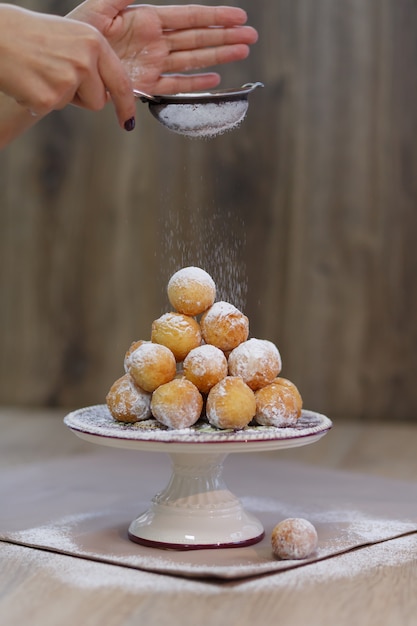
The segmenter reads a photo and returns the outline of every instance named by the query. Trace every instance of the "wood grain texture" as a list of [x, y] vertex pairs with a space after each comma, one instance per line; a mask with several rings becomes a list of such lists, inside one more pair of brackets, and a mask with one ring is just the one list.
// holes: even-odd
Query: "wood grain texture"
[[[70, 626], [78, 621], [93, 626], [129, 626], [140, 621], [176, 626], [183, 624], [190, 625], [203, 616], [206, 626], [216, 626], [226, 613], [231, 626], [247, 626], [255, 622], [261, 626], [268, 626], [272, 620], [278, 621], [284, 618], [288, 626], [332, 626], [336, 622], [342, 626], [350, 626], [353, 620], [375, 626], [414, 626], [417, 602], [413, 588], [416, 573], [415, 566], [411, 562], [384, 568], [375, 568], [371, 575], [367, 572], [335, 578], [320, 576], [315, 566], [310, 566], [311, 581], [298, 586], [293, 577], [285, 585], [284, 574], [264, 579], [264, 590], [261, 581], [230, 583], [181, 581], [181, 584], [160, 575], [124, 570], [120, 567], [97, 564], [72, 557], [55, 554], [40, 554], [38, 550], [0, 544], [0, 553], [7, 564], [7, 576], [4, 567], [0, 573], [0, 584], [5, 590], [0, 600], [1, 611], [10, 626], [14, 626], [29, 621], [36, 626]], [[347, 562], [350, 558], [354, 569], [354, 554], [339, 558]]]
[[[149, 336], [151, 321], [167, 308], [165, 286], [171, 272], [185, 264], [200, 264], [214, 274], [221, 296], [243, 307], [251, 320], [251, 335], [275, 340], [283, 355], [283, 374], [297, 382], [307, 406], [331, 415], [365, 419], [416, 420], [417, 411], [417, 251], [414, 240], [417, 234], [417, 6], [410, 0], [259, 0], [256, 4], [241, 0], [262, 37], [245, 63], [221, 69], [224, 85], [235, 86], [251, 80], [262, 80], [267, 87], [251, 96], [248, 116], [239, 130], [210, 141], [189, 140], [168, 132], [138, 102], [137, 129], [131, 135], [119, 132], [112, 109], [96, 114], [71, 109], [53, 114], [0, 154], [0, 402], [14, 404], [77, 406], [101, 401], [112, 381], [121, 373], [123, 352], [133, 339]], [[30, 6], [64, 12], [46, 0], [33, 0]]]

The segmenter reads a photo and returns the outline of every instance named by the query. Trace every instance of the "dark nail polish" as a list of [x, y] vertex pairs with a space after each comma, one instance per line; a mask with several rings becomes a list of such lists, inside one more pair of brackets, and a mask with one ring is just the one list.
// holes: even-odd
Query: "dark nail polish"
[[135, 127], [135, 117], [131, 117], [131, 118], [127, 120], [124, 124], [124, 129], [127, 131], [132, 131]]

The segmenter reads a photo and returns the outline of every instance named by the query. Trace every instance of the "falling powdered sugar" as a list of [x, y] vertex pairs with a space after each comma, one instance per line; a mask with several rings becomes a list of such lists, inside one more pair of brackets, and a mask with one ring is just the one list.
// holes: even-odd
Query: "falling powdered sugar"
[[162, 197], [164, 210], [160, 219], [161, 235], [161, 246], [155, 253], [159, 258], [162, 277], [161, 283], [164, 291], [167, 278], [179, 269], [177, 267], [197, 266], [206, 270], [212, 277], [216, 286], [216, 299], [229, 301], [241, 310], [245, 308], [248, 287], [246, 266], [244, 258], [244, 250], [246, 243], [246, 233], [244, 221], [241, 213], [227, 210], [220, 206], [213, 205], [202, 207], [193, 205], [185, 213], [172, 203], [171, 192]]

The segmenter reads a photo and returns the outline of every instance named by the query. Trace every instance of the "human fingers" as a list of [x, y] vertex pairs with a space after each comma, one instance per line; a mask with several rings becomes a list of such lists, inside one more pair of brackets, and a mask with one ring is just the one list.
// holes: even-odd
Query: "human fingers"
[[[74, 104], [93, 110], [101, 110], [109, 99], [109, 94], [115, 108], [120, 125], [128, 130], [133, 129], [136, 109], [135, 99], [133, 95], [133, 85], [122, 63], [105, 38], [94, 28], [88, 25], [81, 44], [86, 48], [85, 59], [85, 64], [81, 66], [80, 77], [77, 87], [70, 100]], [[67, 19], [69, 25], [73, 20]]]
[[71, 103], [75, 105], [95, 111], [101, 110], [105, 106], [109, 99], [109, 95], [104, 83], [98, 71], [89, 74], [88, 79], [83, 80], [78, 87], [76, 92], [73, 97]]
[[180, 51], [169, 54], [164, 61], [163, 73], [172, 72], [178, 72], [191, 70], [214, 66], [245, 59], [249, 54], [249, 46], [242, 44], [221, 46], [190, 51]]
[[236, 26], [231, 28], [219, 27], [214, 27], [190, 29], [171, 31], [167, 31], [164, 33], [169, 47], [171, 51], [178, 50], [188, 50], [225, 45], [241, 44], [245, 44], [249, 45], [256, 42], [257, 38], [257, 32], [252, 27], [246, 26]]
[[134, 126], [135, 115], [136, 111], [136, 101], [133, 94], [133, 85], [120, 60], [106, 41], [98, 61], [98, 70], [102, 80], [103, 84], [110, 95], [119, 121], [120, 126], [128, 130], [132, 130]]
[[219, 85], [221, 78], [219, 74], [214, 72], [206, 72], [208, 73], [190, 74], [172, 74], [162, 75], [158, 81], [157, 87], [155, 92], [159, 94], [185, 93], [198, 91], [215, 88]]
[[225, 26], [242, 25], [247, 22], [247, 13], [242, 9], [238, 7], [222, 6], [211, 6], [192, 4], [180, 6], [178, 5], [172, 5], [156, 7], [161, 23], [163, 29], [172, 29], [195, 28], [214, 26]]

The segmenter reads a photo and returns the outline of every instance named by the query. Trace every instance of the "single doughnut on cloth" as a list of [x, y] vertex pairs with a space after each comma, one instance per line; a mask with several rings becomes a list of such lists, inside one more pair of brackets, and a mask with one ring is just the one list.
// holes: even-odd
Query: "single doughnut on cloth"
[[282, 521], [275, 526], [272, 532], [271, 539], [272, 548], [274, 555], [281, 559], [304, 559], [310, 556], [316, 550], [318, 543], [318, 537], [317, 532], [312, 523], [305, 519], [299, 518], [289, 518]]

